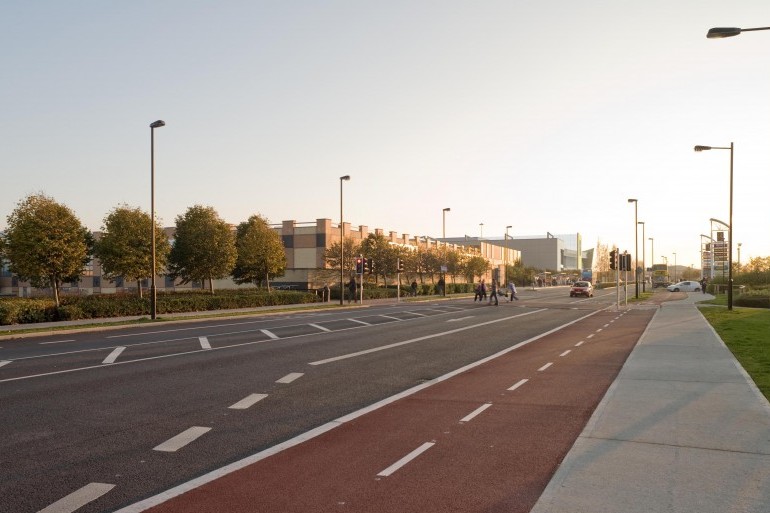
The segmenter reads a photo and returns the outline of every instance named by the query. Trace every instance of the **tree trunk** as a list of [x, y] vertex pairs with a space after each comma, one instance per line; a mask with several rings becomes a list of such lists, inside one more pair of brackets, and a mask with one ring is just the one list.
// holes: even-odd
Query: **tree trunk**
[[213, 282], [213, 278], [209, 278], [209, 288], [210, 294], [214, 294]]
[[143, 291], [141, 283], [141, 279], [137, 279], [137, 283], [139, 296], [141, 298], [143, 298]]
[[57, 309], [60, 305], [59, 294], [59, 282], [57, 278], [52, 276], [51, 280], [51, 284], [53, 291], [55, 302]]
[[268, 293], [272, 292], [271, 291], [270, 287], [270, 283], [269, 274], [266, 273], [266, 281]]

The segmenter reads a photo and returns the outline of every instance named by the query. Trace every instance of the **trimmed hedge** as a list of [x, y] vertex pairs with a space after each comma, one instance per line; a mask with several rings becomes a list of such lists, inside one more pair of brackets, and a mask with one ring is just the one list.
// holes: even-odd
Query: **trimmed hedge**
[[[58, 309], [52, 299], [0, 298], [0, 325], [20, 324], [100, 318], [150, 315], [150, 297], [139, 298], [137, 295], [112, 295], [80, 296], [64, 296]], [[261, 307], [266, 306], [313, 303], [320, 300], [315, 294], [295, 291], [274, 291], [269, 294], [265, 291], [222, 291], [213, 295], [203, 292], [165, 293], [157, 295], [158, 302], [156, 306], [158, 314]]]

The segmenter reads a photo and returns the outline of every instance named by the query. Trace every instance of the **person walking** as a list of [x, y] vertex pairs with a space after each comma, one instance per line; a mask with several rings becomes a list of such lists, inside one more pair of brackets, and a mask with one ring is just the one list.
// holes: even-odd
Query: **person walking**
[[417, 283], [415, 279], [411, 284], [411, 292], [413, 297], [416, 297], [417, 295]]
[[512, 280], [508, 282], [508, 287], [510, 295], [510, 299], [511, 303], [514, 299], [516, 300], [520, 300], [517, 296], [517, 292], [515, 284]]
[[498, 288], [497, 281], [493, 278], [490, 286], [490, 290], [489, 305], [493, 304], [491, 303], [493, 298], [495, 302], [495, 306], [499, 306], [498, 297]]
[[700, 282], [702, 293], [704, 294], [708, 293], [706, 292], [707, 286], [707, 280], [704, 276]]
[[486, 284], [484, 279], [482, 279], [480, 285], [480, 301], [485, 300], [486, 300], [487, 296], [487, 289]]
[[348, 303], [352, 302], [351, 301], [351, 300], [357, 302], [356, 294], [357, 288], [357, 286], [356, 281], [354, 277], [351, 277], [350, 281], [348, 284], [349, 294]]

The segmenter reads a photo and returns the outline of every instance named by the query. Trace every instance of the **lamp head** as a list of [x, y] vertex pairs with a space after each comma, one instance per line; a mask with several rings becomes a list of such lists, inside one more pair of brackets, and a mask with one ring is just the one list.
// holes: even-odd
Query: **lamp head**
[[150, 124], [150, 127], [154, 129], [155, 128], [157, 128], [165, 126], [165, 122], [162, 120], [158, 120]]
[[343, 175], [345, 176], [341, 176], [340, 178], [341, 182], [342, 180], [349, 181], [350, 179], [350, 175]]
[[732, 27], [717, 27], [709, 29], [707, 34], [707, 38], [713, 39], [718, 38], [723, 38], [737, 36], [742, 32], [742, 28]]
[[444, 208], [443, 210], [444, 212], [448, 212], [452, 209], [450, 208], [446, 207], [448, 208]]
[[639, 200], [635, 199], [628, 199], [628, 201], [627, 199], [628, 203], [636, 202]]
[[710, 150], [713, 148], [711, 146], [707, 146], [697, 145], [694, 147], [694, 151], [698, 152]]

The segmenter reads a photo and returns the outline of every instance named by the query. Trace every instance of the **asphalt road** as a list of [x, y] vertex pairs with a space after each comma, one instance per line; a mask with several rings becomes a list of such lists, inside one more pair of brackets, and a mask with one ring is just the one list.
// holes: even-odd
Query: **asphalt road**
[[[465, 300], [408, 303], [308, 313], [191, 322], [0, 341], [0, 511], [60, 513], [65, 511], [92, 512], [114, 511], [307, 432], [356, 411], [580, 319], [574, 326], [609, 313], [595, 313], [615, 302], [614, 290], [591, 299], [569, 298], [565, 287], [520, 293], [523, 300], [494, 307]], [[601, 383], [592, 379], [573, 394], [587, 401], [576, 421], [588, 417], [643, 328], [643, 322], [630, 331], [622, 348], [607, 355], [598, 350], [593, 358], [594, 367], [608, 369]], [[404, 422], [401, 416], [387, 433], [415, 435], [416, 428], [395, 429]], [[395, 439], [379, 445], [396, 455], [401, 447]], [[521, 362], [523, 351], [517, 348], [506, 358]], [[525, 346], [537, 352], [548, 345], [539, 341]], [[556, 444], [565, 453], [572, 441]], [[586, 371], [586, 366], [573, 368], [578, 375]], [[519, 428], [538, 431], [536, 424]], [[542, 360], [545, 354], [528, 357]]]

